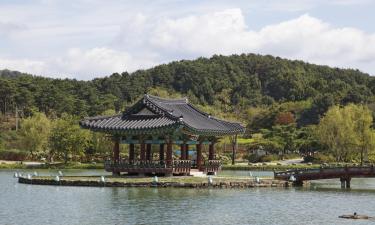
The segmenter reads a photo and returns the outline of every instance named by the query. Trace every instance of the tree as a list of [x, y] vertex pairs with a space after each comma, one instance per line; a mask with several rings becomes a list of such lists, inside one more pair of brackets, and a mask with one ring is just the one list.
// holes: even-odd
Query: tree
[[320, 142], [326, 146], [328, 150], [336, 159], [336, 161], [349, 161], [358, 158], [363, 165], [364, 159], [370, 151], [373, 151], [375, 146], [374, 132], [371, 128], [372, 122], [372, 116], [370, 111], [367, 106], [350, 104], [350, 105], [343, 107], [335, 106], [330, 108], [317, 127], [317, 136]]
[[29, 150], [32, 157], [37, 153], [41, 152], [46, 153], [48, 148], [48, 140], [50, 135], [51, 129], [51, 122], [44, 113], [34, 112], [32, 116], [21, 121], [21, 128], [20, 132], [22, 147]]
[[364, 164], [363, 163], [368, 161], [368, 154], [369, 152], [374, 150], [375, 148], [375, 137], [374, 132], [371, 128], [373, 121], [372, 114], [368, 107], [366, 106], [360, 105], [358, 106], [350, 105], [347, 107], [352, 107], [353, 113], [353, 117], [355, 125], [354, 129], [355, 129], [357, 135], [356, 144], [358, 151], [359, 149], [360, 155], [360, 160], [362, 166]]
[[290, 112], [280, 112], [280, 113], [276, 115], [275, 121], [275, 125], [287, 125], [295, 123], [295, 119], [293, 114]]
[[281, 125], [273, 126], [271, 130], [263, 129], [262, 131], [264, 139], [265, 138], [273, 142], [277, 142], [279, 146], [282, 146], [281, 150], [283, 155], [287, 153], [288, 152], [292, 152], [296, 150], [296, 140], [298, 135], [298, 131], [296, 128], [295, 124], [291, 124], [287, 125]]
[[81, 129], [78, 124], [78, 121], [71, 116], [65, 114], [60, 118], [54, 121], [50, 139], [51, 157], [55, 154], [62, 155], [65, 165], [69, 160], [70, 156], [76, 155], [81, 156], [89, 145], [89, 141], [91, 140], [91, 133], [87, 130]]

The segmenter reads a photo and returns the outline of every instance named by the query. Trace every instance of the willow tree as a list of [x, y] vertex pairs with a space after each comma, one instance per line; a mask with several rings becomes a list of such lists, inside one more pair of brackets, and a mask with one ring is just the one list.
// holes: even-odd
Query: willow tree
[[24, 149], [29, 150], [32, 157], [34, 157], [36, 153], [46, 153], [48, 148], [48, 140], [50, 135], [51, 129], [51, 121], [47, 118], [45, 114], [41, 113], [35, 112], [32, 117], [26, 118], [21, 121], [21, 127], [20, 131], [21, 143]]
[[326, 145], [330, 153], [335, 157], [337, 161], [349, 161], [359, 157], [362, 165], [369, 151], [373, 151], [375, 146], [374, 137], [374, 132], [371, 128], [372, 122], [372, 118], [371, 111], [366, 106], [350, 104], [344, 107], [334, 106], [330, 108], [322, 119], [317, 127], [317, 137], [322, 144]]
[[358, 152], [359, 150], [361, 164], [368, 161], [368, 154], [374, 150], [375, 148], [375, 135], [374, 130], [369, 127], [371, 127], [373, 123], [373, 119], [372, 114], [368, 107], [364, 106], [357, 106], [352, 109], [353, 113], [353, 117], [355, 124], [355, 131], [357, 135], [356, 144]]

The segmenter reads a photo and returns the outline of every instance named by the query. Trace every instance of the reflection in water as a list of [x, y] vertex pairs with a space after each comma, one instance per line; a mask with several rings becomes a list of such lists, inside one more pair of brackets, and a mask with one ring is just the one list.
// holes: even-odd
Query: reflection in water
[[[243, 189], [194, 189], [160, 188], [121, 188], [37, 186], [18, 184], [13, 177], [14, 171], [0, 171], [0, 224], [121, 224], [264, 224], [292, 225], [307, 224], [350, 224], [354, 221], [339, 219], [338, 215], [356, 213], [374, 216], [373, 207], [374, 191], [342, 191], [338, 180], [317, 181], [312, 183], [310, 187], [300, 188], [265, 188]], [[359, 189], [364, 189], [368, 187], [375, 187], [375, 179], [352, 179], [352, 186]], [[91, 175], [96, 174], [102, 174], [102, 171], [94, 171], [79, 171], [79, 174]], [[355, 221], [355, 224], [368, 224], [375, 221]], [[75, 175], [77, 171], [62, 171], [66, 174]], [[46, 173], [44, 170], [38, 173]]]

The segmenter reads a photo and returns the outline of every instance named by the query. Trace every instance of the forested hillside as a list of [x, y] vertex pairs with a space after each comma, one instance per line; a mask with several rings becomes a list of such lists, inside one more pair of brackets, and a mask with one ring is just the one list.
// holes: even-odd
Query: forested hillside
[[113, 74], [107, 77], [94, 79], [90, 81], [82, 81], [70, 79], [54, 79], [30, 75], [7, 70], [0, 71], [0, 111], [2, 115], [15, 115], [16, 106], [21, 117], [26, 118], [37, 112], [45, 114], [48, 118], [53, 120], [68, 115], [78, 118], [103, 114], [122, 110], [147, 92], [164, 97], [171, 96], [186, 96], [194, 103], [213, 114], [229, 119], [239, 120], [248, 126], [247, 135], [263, 132], [263, 136], [268, 137], [264, 129], [273, 130], [275, 125], [282, 125], [295, 124], [297, 128], [303, 128], [307, 125], [319, 123], [319, 119], [332, 105], [363, 104], [373, 111], [375, 99], [375, 79], [367, 74], [357, 70], [333, 68], [311, 64], [300, 61], [283, 59], [278, 57], [249, 54], [227, 56], [214, 56], [210, 58], [199, 58], [195, 60], [184, 60], [161, 65], [147, 70], [141, 70], [131, 73], [124, 72]]
[[191, 61], [185, 60], [162, 65], [146, 70], [140, 70], [130, 74], [126, 72], [112, 74], [111, 76], [87, 81], [80, 81], [68, 79], [53, 79], [34, 76], [6, 70], [0, 71], [0, 105], [2, 113], [13, 112], [16, 105], [27, 116], [33, 108], [48, 115], [54, 114], [59, 115], [65, 112], [69, 114], [84, 116], [90, 116], [100, 114], [107, 109], [122, 110], [125, 106], [134, 101], [151, 88], [156, 87], [178, 92], [189, 97], [192, 102], [202, 105], [210, 105], [230, 111], [242, 112], [250, 107], [261, 106], [269, 106], [275, 103], [303, 101], [310, 100], [309, 115], [317, 119], [317, 114], [322, 114], [332, 104], [363, 103], [369, 103], [374, 100], [375, 86], [375, 79], [357, 70], [338, 69], [310, 64], [300, 61], [293, 61], [271, 56], [265, 56], [250, 54], [227, 56], [214, 56], [210, 58], [201, 58]]

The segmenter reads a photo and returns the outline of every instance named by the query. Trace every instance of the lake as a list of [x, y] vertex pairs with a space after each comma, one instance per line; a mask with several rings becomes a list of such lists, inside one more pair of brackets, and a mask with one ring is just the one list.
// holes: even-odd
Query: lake
[[[0, 174], [0, 224], [4, 225], [23, 224], [89, 224], [93, 225], [100, 224], [211, 224], [219, 225], [228, 224], [301, 225], [316, 224], [375, 224], [375, 221], [361, 220], [356, 221], [339, 219], [339, 215], [356, 212], [375, 217], [375, 179], [352, 179], [352, 191], [340, 190], [340, 181], [336, 180], [327, 180], [312, 183], [310, 187], [300, 188], [209, 189], [136, 188], [76, 187], [43, 186], [19, 184], [13, 176], [15, 171], [3, 170]], [[70, 170], [63, 172], [67, 175], [89, 175], [106, 174], [100, 170]], [[248, 176], [249, 172], [245, 171], [223, 171], [223, 175], [228, 176], [235, 175]], [[271, 175], [273, 173], [252, 171], [253, 175], [262, 177]], [[42, 170], [39, 174], [57, 174], [57, 172]]]

